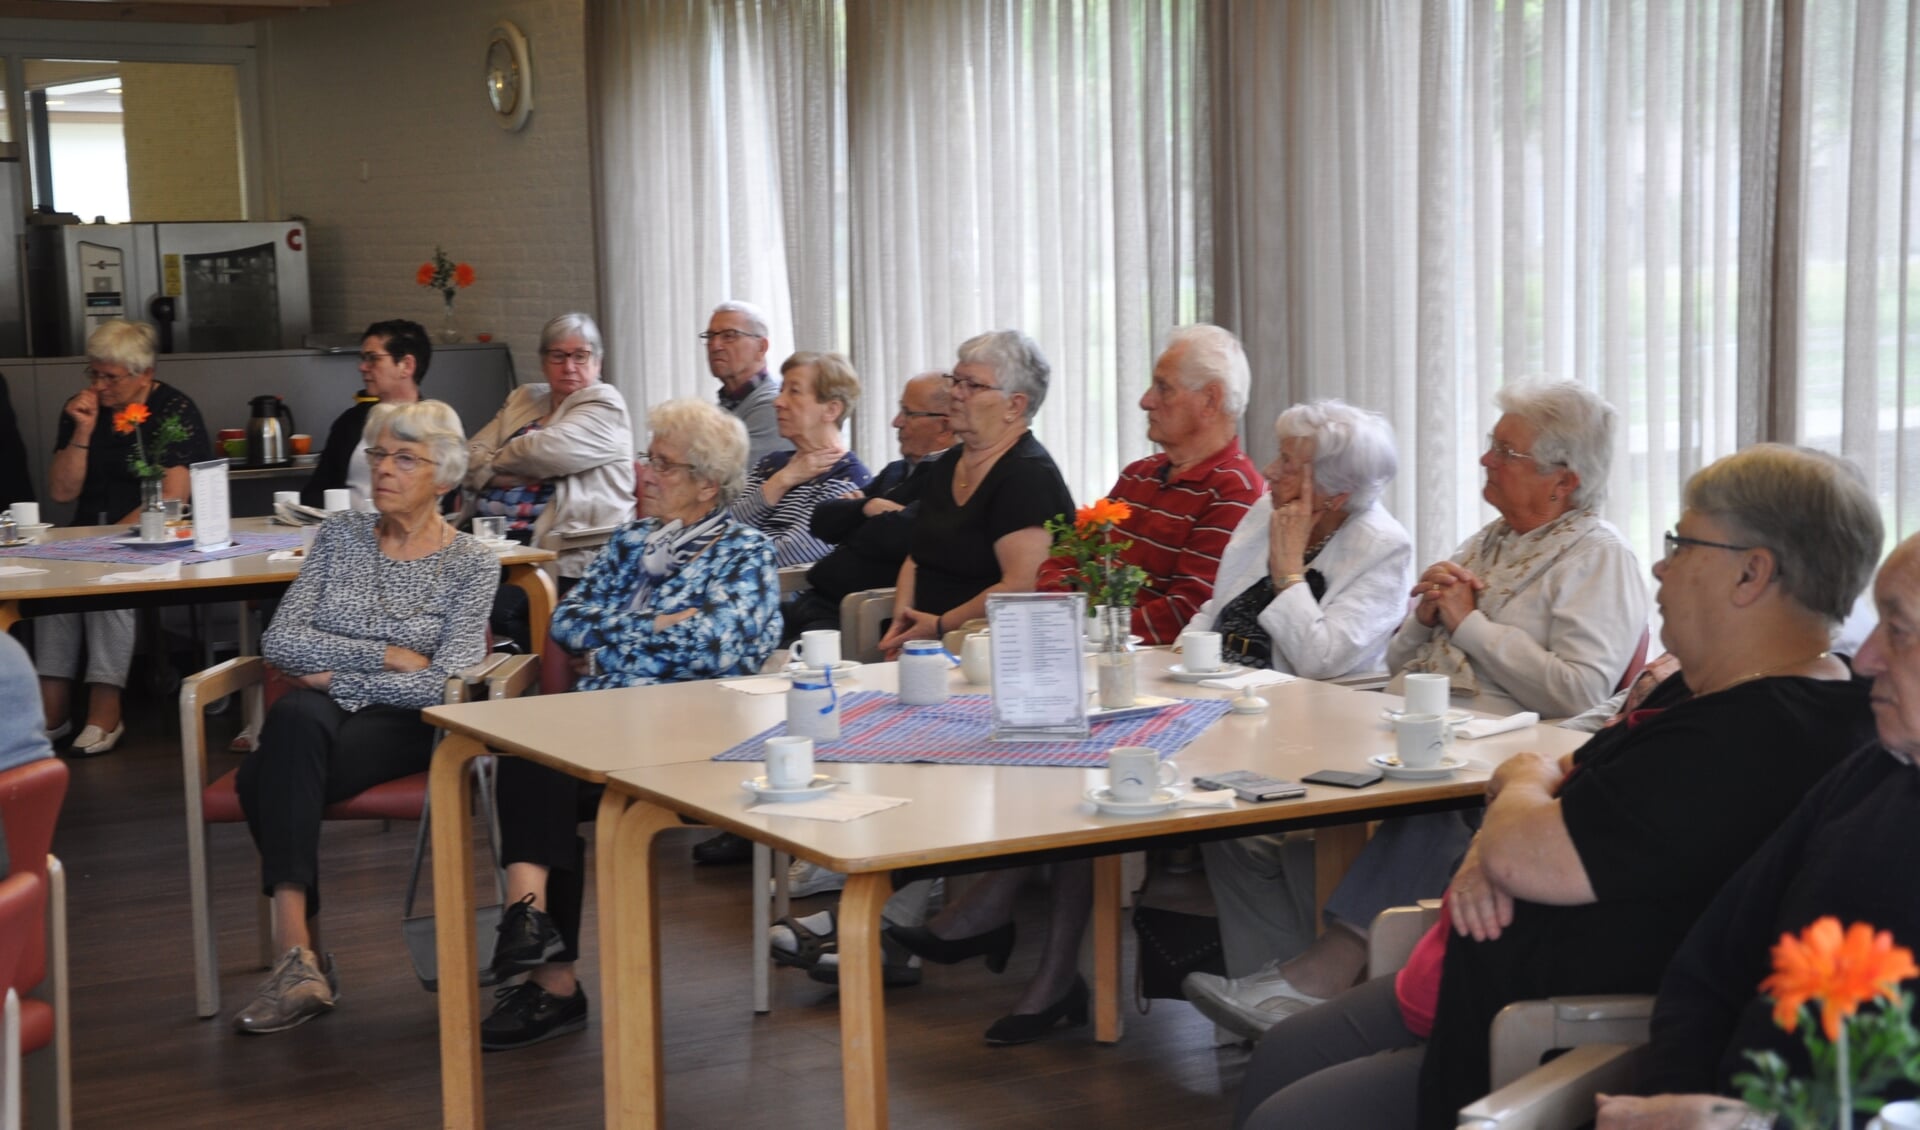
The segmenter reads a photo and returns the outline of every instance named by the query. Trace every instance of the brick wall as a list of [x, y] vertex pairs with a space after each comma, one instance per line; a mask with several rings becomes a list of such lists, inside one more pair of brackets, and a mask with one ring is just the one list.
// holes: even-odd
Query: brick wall
[[[597, 312], [583, 42], [583, 0], [385, 0], [259, 21], [263, 112], [269, 143], [274, 211], [309, 220], [315, 330], [354, 332], [383, 317], [411, 317], [435, 329], [441, 316], [438, 295], [414, 282], [415, 271], [438, 243], [477, 271], [477, 282], [457, 297], [460, 320], [468, 334], [487, 329], [511, 344], [521, 381], [539, 379], [535, 354], [539, 329], [549, 317], [574, 308]], [[500, 130], [485, 102], [482, 80], [487, 34], [497, 19], [512, 20], [529, 39], [534, 107], [522, 131]]]
[[235, 68], [227, 65], [122, 62], [120, 69], [128, 186], [132, 218], [137, 221], [224, 221], [244, 218]]

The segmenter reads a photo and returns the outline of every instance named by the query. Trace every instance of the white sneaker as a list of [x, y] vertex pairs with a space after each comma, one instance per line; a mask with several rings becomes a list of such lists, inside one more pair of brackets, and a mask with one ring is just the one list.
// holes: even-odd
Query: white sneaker
[[125, 725], [123, 721], [112, 732], [103, 731], [97, 725], [89, 724], [80, 732], [69, 749], [69, 756], [83, 757], [99, 755], [112, 751], [125, 734]]
[[1279, 971], [1279, 962], [1275, 961], [1242, 978], [1232, 979], [1208, 973], [1191, 973], [1182, 981], [1182, 988], [1188, 1000], [1204, 1015], [1217, 1024], [1250, 1040], [1256, 1040], [1280, 1020], [1321, 1003], [1326, 999], [1307, 994], [1292, 985]]
[[[796, 859], [791, 862], [788, 874], [789, 897], [802, 898], [824, 893], [842, 890], [846, 883], [846, 876], [805, 860]], [[776, 880], [770, 880], [769, 894], [775, 892]]]

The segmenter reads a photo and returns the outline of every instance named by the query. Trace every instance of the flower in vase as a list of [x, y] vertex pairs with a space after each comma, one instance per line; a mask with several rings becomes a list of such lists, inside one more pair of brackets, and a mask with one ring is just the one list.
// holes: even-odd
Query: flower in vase
[[1895, 945], [1890, 931], [1875, 932], [1869, 924], [1857, 922], [1843, 932], [1837, 918], [1827, 915], [1807, 927], [1798, 938], [1786, 933], [1772, 949], [1774, 972], [1760, 986], [1774, 998], [1773, 1020], [1785, 1031], [1794, 1032], [1801, 1008], [1811, 1000], [1820, 1001], [1822, 1027], [1829, 1040], [1838, 1040], [1842, 1021], [1853, 1016], [1861, 1005], [1877, 998], [1894, 1001], [1900, 981], [1920, 975], [1909, 949]]
[[136, 402], [128, 405], [113, 416], [113, 424], [115, 431], [120, 434], [133, 434], [139, 425], [147, 421], [150, 416], [150, 410], [145, 404]]

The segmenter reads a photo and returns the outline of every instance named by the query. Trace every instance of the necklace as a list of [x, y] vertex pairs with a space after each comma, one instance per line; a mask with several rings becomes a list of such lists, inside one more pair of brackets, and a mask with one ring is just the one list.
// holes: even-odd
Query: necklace
[[1782, 670], [1824, 660], [1831, 656], [1831, 650], [1823, 650], [1813, 656], [1792, 660], [1744, 675], [1709, 693], [1717, 693]]
[[1303, 555], [1303, 562], [1308, 563], [1312, 562], [1344, 524], [1345, 518], [1343, 514], [1341, 521], [1316, 541], [1309, 546]]
[[438, 537], [433, 555], [437, 557], [434, 571], [420, 599], [410, 608], [403, 612], [396, 612], [386, 599], [384, 569], [381, 576], [376, 577], [375, 588], [376, 598], [381, 608], [391, 618], [403, 621], [411, 619], [420, 612], [438, 589], [438, 585], [447, 556], [442, 551], [451, 540], [452, 528], [442, 522], [442, 534]]

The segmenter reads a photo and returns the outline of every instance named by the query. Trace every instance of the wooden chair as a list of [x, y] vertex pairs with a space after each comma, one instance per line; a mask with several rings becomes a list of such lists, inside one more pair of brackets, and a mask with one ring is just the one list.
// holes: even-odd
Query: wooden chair
[[42, 935], [41, 924], [46, 905], [46, 888], [38, 872], [30, 869], [15, 872], [0, 882], [0, 984], [6, 985], [0, 1032], [5, 1033], [0, 1048], [0, 1071], [4, 1071], [4, 1085], [0, 1087], [0, 1126], [7, 1130], [19, 1130], [22, 1124], [23, 1044], [21, 999], [13, 985], [27, 950]]
[[[217, 944], [211, 916], [211, 866], [206, 829], [208, 824], [244, 822], [236, 788], [237, 768], [208, 783], [205, 706], [237, 692], [263, 703], [276, 684], [284, 687], [268, 664], [256, 655], [225, 661], [182, 681], [180, 702], [182, 753], [195, 956], [196, 1012], [204, 1019], [220, 1012]], [[434, 953], [430, 918], [416, 918], [411, 914], [427, 838], [427, 772], [421, 772], [377, 785], [324, 810], [325, 820], [408, 820], [422, 823], [416, 839], [413, 870], [403, 905], [403, 928], [424, 986], [434, 989], [433, 964], [422, 965], [417, 936], [424, 934], [426, 956]], [[486, 684], [489, 697], [506, 697], [507, 684], [490, 681], [491, 673], [508, 657], [491, 653], [486, 660], [446, 680], [445, 703], [471, 701]], [[268, 899], [259, 902], [260, 966], [269, 968], [274, 960]], [[481, 805], [491, 814], [490, 760], [482, 759], [474, 763]], [[492, 943], [495, 932], [482, 928], [478, 933], [483, 949]], [[483, 954], [479, 968], [488, 969], [491, 955]], [[488, 907], [481, 914], [497, 916], [499, 907]], [[495, 875], [504, 899], [504, 883]]]
[[67, 764], [49, 757], [0, 772], [0, 822], [4, 822], [8, 857], [17, 872], [35, 874], [45, 897], [36, 905], [43, 906], [10, 978], [2, 983], [18, 993], [19, 1033], [28, 1077], [26, 1090], [33, 1126], [67, 1129], [71, 1126], [71, 1013], [64, 869], [49, 851], [70, 778]]
[[882, 625], [891, 617], [896, 588], [889, 587], [864, 590], [848, 594], [841, 602], [840, 611], [843, 657], [863, 663], [881, 662], [884, 658], [877, 645], [882, 635]]

